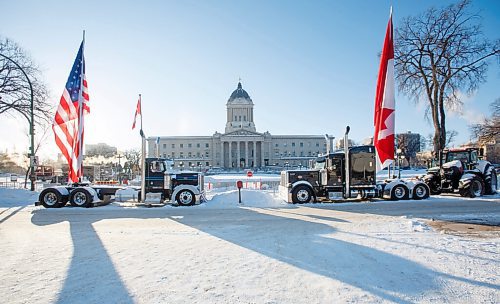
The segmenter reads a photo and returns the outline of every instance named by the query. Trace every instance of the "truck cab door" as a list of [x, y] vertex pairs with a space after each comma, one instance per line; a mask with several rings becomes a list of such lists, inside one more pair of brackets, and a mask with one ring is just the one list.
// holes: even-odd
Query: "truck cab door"
[[339, 158], [333, 158], [328, 160], [328, 164], [327, 168], [328, 172], [328, 180], [327, 185], [330, 186], [342, 186], [343, 182], [343, 160]]

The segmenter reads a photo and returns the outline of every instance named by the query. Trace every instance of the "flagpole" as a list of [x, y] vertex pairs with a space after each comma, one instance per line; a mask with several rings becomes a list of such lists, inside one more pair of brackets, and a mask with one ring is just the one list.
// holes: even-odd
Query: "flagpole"
[[78, 129], [79, 135], [79, 153], [78, 157], [79, 169], [78, 167], [79, 173], [77, 172], [79, 182], [82, 182], [83, 170], [83, 148], [82, 131], [84, 123], [83, 108], [84, 103], [83, 96], [83, 76], [82, 78], [84, 67], [85, 58], [84, 60], [85, 35], [85, 30], [83, 30], [82, 49], [82, 63], [80, 75], [80, 94], [79, 98], [81, 102], [79, 104], [79, 131]]
[[141, 150], [141, 166], [142, 170], [141, 175], [141, 197], [140, 201], [143, 203], [145, 202], [146, 194], [145, 188], [146, 180], [145, 182], [146, 176], [146, 171], [145, 164], [146, 166], [145, 158], [146, 146], [146, 142], [145, 135], [143, 131], [142, 118], [143, 115], [142, 110], [142, 105], [141, 94], [139, 94], [139, 101], [141, 117], [141, 127], [140, 131], [142, 144]]
[[141, 121], [141, 133], [142, 131], [143, 126], [142, 123], [142, 115], [143, 117], [142, 112], [142, 105], [141, 94], [139, 94], [139, 103], [140, 107]]

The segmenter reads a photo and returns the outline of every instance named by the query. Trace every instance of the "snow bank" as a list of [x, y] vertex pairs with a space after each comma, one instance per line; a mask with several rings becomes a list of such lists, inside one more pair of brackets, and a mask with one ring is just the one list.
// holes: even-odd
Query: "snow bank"
[[276, 196], [272, 192], [264, 191], [251, 190], [241, 189], [241, 198], [243, 204], [239, 205], [238, 200], [238, 190], [233, 190], [217, 192], [216, 191], [210, 194], [207, 198], [207, 203], [200, 205], [209, 208], [232, 208], [240, 206], [261, 207], [286, 207], [288, 204], [283, 201]]

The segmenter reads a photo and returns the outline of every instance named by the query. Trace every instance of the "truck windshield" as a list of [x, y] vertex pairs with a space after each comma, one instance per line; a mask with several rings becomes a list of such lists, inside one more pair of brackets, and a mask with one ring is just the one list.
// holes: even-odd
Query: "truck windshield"
[[325, 167], [325, 159], [321, 159], [323, 160], [316, 160], [314, 164], [314, 169], [324, 169]]
[[459, 160], [463, 162], [464, 163], [469, 163], [469, 159], [468, 152], [449, 152], [447, 155], [446, 163], [454, 160]]
[[164, 172], [166, 170], [165, 165], [166, 164], [162, 161], [153, 161], [152, 163], [151, 161], [150, 170], [152, 172]]

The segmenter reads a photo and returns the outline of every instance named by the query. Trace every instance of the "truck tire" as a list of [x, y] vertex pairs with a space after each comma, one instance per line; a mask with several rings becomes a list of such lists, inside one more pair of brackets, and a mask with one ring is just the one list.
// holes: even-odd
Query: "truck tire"
[[428, 186], [424, 184], [417, 184], [413, 189], [413, 199], [416, 200], [426, 199], [429, 197], [430, 191]]
[[483, 179], [477, 176], [474, 176], [465, 186], [459, 189], [459, 194], [463, 197], [468, 197], [473, 198], [484, 195], [484, 188], [485, 190]]
[[77, 189], [76, 189], [71, 193], [70, 198], [70, 204], [75, 207], [83, 207], [87, 208], [91, 206], [92, 201], [92, 197], [90, 193], [85, 189], [81, 188]]
[[[485, 194], [490, 195], [496, 194], [498, 187], [497, 182], [497, 174], [495, 170], [495, 169], [492, 168], [490, 172], [485, 175]], [[488, 172], [488, 168], [490, 167], [486, 167], [486, 172]]]
[[59, 192], [59, 191], [52, 189], [46, 189], [41, 192], [41, 193], [39, 197], [39, 200], [44, 207], [47, 208], [60, 208], [64, 206], [66, 202], [63, 202], [62, 196]]
[[391, 190], [391, 200], [408, 200], [409, 198], [409, 191], [407, 187], [401, 184], [397, 184], [399, 185], [395, 185]]
[[299, 185], [292, 190], [292, 202], [295, 203], [306, 203], [310, 202], [312, 197], [312, 193], [309, 187], [305, 185]]
[[176, 200], [179, 205], [186, 206], [194, 205], [196, 201], [196, 198], [192, 191], [185, 189], [186, 190], [181, 190], [176, 196]]

